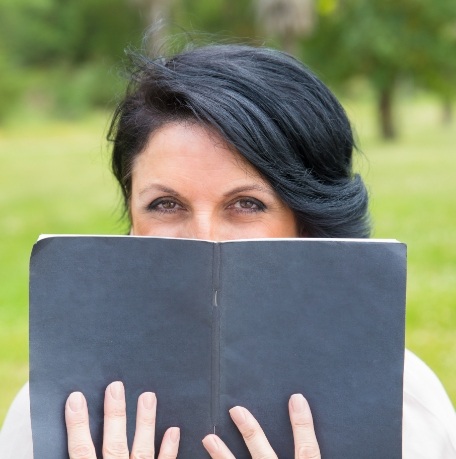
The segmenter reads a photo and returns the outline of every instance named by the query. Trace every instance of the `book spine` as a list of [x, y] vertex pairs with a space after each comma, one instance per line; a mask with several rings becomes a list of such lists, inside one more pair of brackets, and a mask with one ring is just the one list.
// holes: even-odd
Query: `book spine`
[[211, 380], [212, 378], [211, 390], [211, 413], [213, 432], [216, 433], [216, 428], [219, 423], [220, 375], [220, 309], [218, 301], [219, 300], [220, 284], [220, 271], [221, 245], [217, 243], [213, 243], [213, 260], [212, 295], [212, 360], [211, 365], [212, 371]]

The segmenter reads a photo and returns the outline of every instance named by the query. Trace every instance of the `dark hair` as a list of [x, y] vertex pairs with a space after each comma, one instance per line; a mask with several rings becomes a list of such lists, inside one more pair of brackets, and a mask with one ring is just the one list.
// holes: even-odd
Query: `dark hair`
[[108, 138], [113, 141], [112, 169], [121, 187], [127, 209], [131, 191], [131, 170], [134, 159], [145, 147], [151, 133], [167, 123], [192, 120], [210, 127], [216, 131], [265, 177], [281, 198], [295, 213], [301, 232], [314, 237], [341, 237], [356, 238], [369, 236], [368, 197], [366, 189], [360, 177], [352, 172], [352, 155], [354, 143], [351, 127], [343, 108], [326, 86], [296, 59], [277, 50], [238, 45], [213, 45], [184, 51], [169, 58], [149, 59], [143, 56], [136, 56], [127, 95], [117, 108], [113, 118]]

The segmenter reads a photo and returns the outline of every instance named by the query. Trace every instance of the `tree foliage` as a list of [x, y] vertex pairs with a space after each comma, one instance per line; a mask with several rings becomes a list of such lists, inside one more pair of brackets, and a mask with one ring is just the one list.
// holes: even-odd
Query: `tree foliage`
[[[226, 39], [247, 42], [280, 44], [294, 50], [329, 83], [340, 86], [359, 76], [369, 82], [375, 91], [384, 136], [394, 136], [395, 130], [392, 115], [392, 108], [398, 85], [405, 80], [435, 92], [446, 102], [455, 95], [456, 65], [456, 0], [291, 0], [80, 0], [72, 2], [61, 0], [2, 0], [0, 4], [0, 77], [0, 114], [8, 110], [26, 75], [37, 71], [53, 74], [51, 91], [57, 103], [75, 104], [86, 97], [96, 103], [113, 97], [109, 88], [116, 85], [108, 70], [122, 58], [123, 51], [129, 44], [138, 45], [143, 31], [165, 6], [169, 26], [166, 30], [172, 34], [182, 34], [185, 41], [202, 38], [207, 42]], [[299, 14], [293, 14], [295, 21], [282, 21], [280, 30], [265, 38], [265, 31], [274, 27], [276, 14], [305, 3], [309, 11], [317, 11], [312, 27], [297, 28], [288, 24], [296, 24]], [[276, 11], [268, 16], [269, 25], [257, 23], [264, 17], [261, 12]]]
[[[64, 112], [67, 108], [71, 111], [70, 102], [74, 107], [96, 103], [105, 103], [113, 99], [113, 92], [104, 88], [115, 87], [115, 77], [109, 69], [122, 58], [124, 48], [130, 43], [137, 42], [142, 30], [141, 20], [139, 12], [124, 0], [79, 0], [75, 2], [69, 2], [62, 0], [3, 0], [0, 4], [0, 61], [3, 72], [14, 75], [14, 79], [4, 77], [0, 79], [0, 94], [8, 94], [8, 102], [3, 97], [0, 101], [0, 116], [9, 111], [14, 99], [21, 93], [25, 94], [41, 92], [44, 98], [52, 99], [56, 105], [60, 105]], [[17, 90], [18, 86], [22, 86], [22, 91]]]
[[424, 0], [339, 0], [334, 2], [332, 8], [320, 10], [318, 27], [313, 37], [305, 42], [303, 51], [306, 61], [332, 82], [338, 84], [345, 82], [353, 77], [364, 77], [373, 87], [377, 95], [380, 118], [384, 137], [394, 137], [395, 131], [391, 113], [395, 91], [399, 82], [407, 79], [440, 94], [447, 96], [455, 92], [456, 60], [456, 4], [453, 0], [435, 0], [431, 2]]
[[139, 12], [123, 0], [79, 0], [75, 3], [62, 0], [10, 0], [0, 3], [0, 37], [3, 43], [8, 43], [8, 55], [23, 66], [48, 65], [63, 61], [76, 64], [97, 58], [112, 59], [119, 58], [126, 44], [137, 38], [140, 27]]
[[254, 13], [252, 1], [240, 0], [175, 0], [172, 16], [173, 23], [177, 25], [178, 29], [189, 32], [206, 33], [210, 34], [214, 36], [218, 35], [222, 39], [228, 37], [234, 37], [241, 40], [250, 41], [255, 34], [254, 27]]

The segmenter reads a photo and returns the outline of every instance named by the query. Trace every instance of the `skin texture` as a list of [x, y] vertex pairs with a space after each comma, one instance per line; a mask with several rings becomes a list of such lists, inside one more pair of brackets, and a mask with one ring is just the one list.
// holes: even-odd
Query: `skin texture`
[[[261, 175], [215, 133], [207, 128], [194, 123], [167, 124], [152, 135], [144, 150], [136, 157], [132, 170], [132, 189], [130, 205], [131, 231], [133, 235], [188, 238], [220, 241], [234, 239], [269, 238], [287, 238], [298, 237], [297, 224], [293, 213], [281, 200]], [[154, 393], [148, 392], [141, 395], [138, 400], [136, 430], [132, 451], [127, 451], [125, 397], [122, 382], [114, 382], [106, 388], [103, 454], [103, 459], [155, 459], [154, 443], [156, 407], [157, 401]], [[65, 409], [70, 459], [96, 459], [94, 447], [90, 436], [87, 405], [83, 394], [76, 392], [69, 396]], [[301, 394], [293, 394], [289, 402], [289, 411], [295, 446], [295, 459], [320, 459], [320, 453], [314, 430], [311, 412], [307, 402]], [[248, 410], [242, 407], [235, 407], [230, 410], [230, 415], [243, 437], [253, 459], [271, 459], [277, 457], [259, 424]], [[172, 459], [177, 458], [180, 434], [177, 426], [166, 430], [157, 459]], [[234, 459], [233, 454], [218, 436], [210, 434], [201, 441], [212, 459]]]
[[143, 152], [135, 160], [132, 171], [132, 190], [130, 208], [132, 234], [201, 239], [218, 241], [235, 239], [297, 237], [298, 233], [294, 214], [279, 198], [272, 188], [251, 165], [246, 162], [214, 133], [198, 124], [167, 124], [153, 135]]

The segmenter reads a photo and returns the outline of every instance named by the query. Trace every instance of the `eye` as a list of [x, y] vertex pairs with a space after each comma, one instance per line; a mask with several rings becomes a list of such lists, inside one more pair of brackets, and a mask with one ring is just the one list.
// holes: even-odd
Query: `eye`
[[249, 213], [260, 212], [265, 211], [266, 207], [262, 202], [254, 198], [241, 198], [236, 201], [229, 206], [231, 208], [238, 212]]
[[174, 213], [184, 209], [182, 205], [174, 198], [170, 197], [162, 197], [157, 199], [156, 199], [150, 203], [147, 207], [147, 211], [153, 212], [157, 212], [165, 214]]

